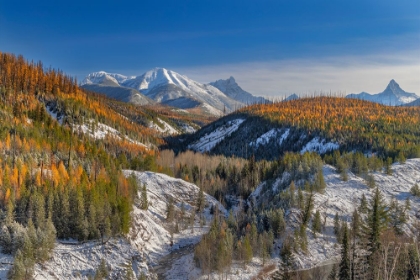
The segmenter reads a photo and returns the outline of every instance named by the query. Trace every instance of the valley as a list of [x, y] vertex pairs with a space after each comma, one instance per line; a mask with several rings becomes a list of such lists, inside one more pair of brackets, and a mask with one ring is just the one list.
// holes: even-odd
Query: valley
[[156, 68], [138, 76], [126, 76], [102, 71], [89, 74], [81, 84], [61, 72], [7, 53], [0, 53], [0, 226], [0, 278], [21, 279], [293, 279], [314, 279], [316, 274], [335, 279], [343, 273], [351, 273], [357, 278], [414, 279], [419, 276], [420, 198], [420, 106], [399, 106], [414, 101], [415, 95], [407, 95], [393, 79], [383, 94], [393, 97], [380, 104], [376, 99], [361, 100], [363, 96], [337, 96], [291, 97], [274, 103], [243, 90], [232, 77], [207, 84], [200, 83], [166, 68]]

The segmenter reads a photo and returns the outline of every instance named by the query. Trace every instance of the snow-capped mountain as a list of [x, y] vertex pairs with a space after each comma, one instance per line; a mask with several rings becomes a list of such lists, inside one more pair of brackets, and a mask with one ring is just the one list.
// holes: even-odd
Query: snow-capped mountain
[[230, 78], [225, 80], [221, 79], [214, 82], [208, 83], [211, 85], [215, 87], [228, 96], [233, 99], [237, 101], [241, 102], [245, 104], [264, 103], [269, 102], [269, 101], [262, 97], [259, 97], [255, 96], [248, 92], [243, 90], [237, 83], [234, 78], [234, 77], [231, 76]]
[[409, 93], [402, 90], [398, 83], [392, 79], [389, 83], [385, 90], [381, 93], [375, 94], [371, 94], [364, 92], [357, 94], [350, 94], [345, 97], [349, 98], [362, 99], [386, 105], [395, 106], [406, 104], [414, 101], [420, 97], [413, 93]]
[[104, 94], [111, 98], [121, 101], [125, 102], [129, 102], [138, 105], [144, 105], [153, 104], [154, 102], [149, 98], [140, 93], [138, 90], [131, 88], [122, 86], [123, 82], [136, 77], [127, 77], [123, 75], [112, 73], [107, 73], [102, 71], [89, 74], [81, 83], [82, 87], [87, 90]]
[[114, 73], [109, 73], [102, 71], [98, 71], [100, 72], [95, 72], [88, 75], [81, 83], [82, 86], [88, 84], [96, 84], [109, 85], [113, 85], [117, 86], [120, 85], [126, 81], [126, 80], [136, 78], [134, 77], [128, 77], [120, 74]]
[[183, 109], [201, 108], [201, 110], [214, 115], [220, 115], [225, 111], [232, 111], [243, 106], [244, 104], [235, 100], [228, 96], [212, 85], [202, 84], [173, 71], [162, 68], [156, 68], [147, 72], [140, 76], [134, 77], [129, 77], [117, 74], [111, 74], [104, 72], [99, 72], [90, 74], [82, 81], [82, 86], [93, 84], [105, 84], [109, 85], [111, 82], [119, 86], [134, 89], [140, 91], [141, 93], [157, 102], [174, 106]]

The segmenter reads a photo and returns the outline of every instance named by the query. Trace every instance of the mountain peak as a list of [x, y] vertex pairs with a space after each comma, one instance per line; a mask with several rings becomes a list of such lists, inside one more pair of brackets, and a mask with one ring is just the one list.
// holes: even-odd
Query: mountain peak
[[389, 83], [386, 89], [387, 90], [389, 89], [390, 90], [395, 93], [395, 92], [402, 91], [402, 90], [397, 82], [393, 79], [389, 82]]
[[228, 80], [228, 81], [232, 83], [236, 83], [235, 78], [232, 76], [230, 76]]
[[346, 97], [355, 98], [367, 100], [379, 103], [386, 105], [396, 106], [405, 104], [414, 101], [419, 97], [413, 93], [405, 92], [393, 78], [389, 83], [386, 88], [382, 93], [374, 94], [370, 94], [363, 92], [359, 94], [351, 94]]

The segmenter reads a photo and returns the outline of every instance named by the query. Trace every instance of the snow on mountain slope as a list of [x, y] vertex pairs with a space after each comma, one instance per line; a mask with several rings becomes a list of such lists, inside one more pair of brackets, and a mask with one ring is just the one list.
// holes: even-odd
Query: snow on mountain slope
[[244, 120], [245, 119], [234, 119], [236, 120], [229, 121], [224, 125], [219, 127], [215, 130], [207, 134], [202, 137], [197, 141], [188, 145], [188, 148], [197, 151], [201, 152], [205, 152], [209, 151], [219, 143], [227, 136], [230, 136], [233, 132], [237, 130]]
[[405, 106], [420, 106], [420, 98], [417, 99], [409, 103], [403, 105]]
[[144, 256], [137, 251], [128, 241], [122, 238], [109, 239], [105, 244], [94, 241], [79, 244], [76, 242], [65, 242], [61, 243], [57, 242], [50, 260], [45, 263], [35, 265], [34, 280], [62, 279], [87, 279], [94, 276], [96, 270], [99, 266], [102, 259], [104, 259], [110, 273], [110, 279], [123, 279], [129, 269], [131, 269], [136, 277], [139, 277], [142, 272], [148, 274], [148, 268]]
[[304, 154], [306, 152], [316, 152], [319, 154], [324, 154], [327, 152], [339, 149], [339, 147], [340, 147], [338, 143], [330, 142], [326, 142], [326, 140], [324, 139], [320, 139], [319, 137], [315, 137], [304, 146], [301, 151], [301, 154]]
[[386, 105], [395, 106], [406, 104], [414, 101], [420, 97], [413, 93], [409, 93], [404, 91], [395, 80], [391, 80], [385, 90], [381, 93], [375, 94], [371, 94], [364, 92], [357, 94], [352, 94], [345, 96], [348, 98], [353, 98], [366, 100]]
[[163, 128], [154, 122], [151, 122], [149, 127], [154, 129], [158, 131], [158, 132], [171, 134], [171, 135], [175, 134], [179, 134], [179, 131], [174, 128], [166, 122], [159, 118], [157, 118], [157, 122], [159, 122], [163, 127]]
[[137, 203], [133, 210], [133, 224], [129, 235], [132, 244], [142, 251], [146, 252], [150, 263], [157, 264], [158, 259], [173, 250], [192, 244], [196, 244], [200, 239], [202, 234], [208, 231], [208, 226], [211, 220], [210, 208], [217, 205], [223, 214], [227, 211], [219, 204], [217, 200], [205, 193], [206, 207], [203, 214], [206, 219], [207, 226], [200, 227], [198, 214], [193, 234], [191, 228], [185, 229], [178, 234], [174, 234], [173, 246], [171, 246], [171, 235], [166, 222], [166, 212], [168, 203], [170, 198], [174, 199], [174, 203], [176, 211], [181, 211], [181, 206], [184, 202], [185, 211], [189, 213], [193, 210], [198, 196], [199, 188], [193, 184], [161, 174], [150, 172], [138, 172], [127, 170], [123, 172], [127, 176], [134, 175], [140, 186], [146, 185], [148, 195], [149, 207], [147, 211], [141, 209]]
[[242, 105], [224, 94], [216, 88], [210, 85], [201, 84], [175, 72], [162, 68], [156, 68], [132, 80], [126, 81], [123, 85], [138, 89], [146, 95], [156, 101], [161, 102], [184, 97], [189, 97], [203, 103], [206, 103], [219, 110], [226, 108], [230, 111]]
[[188, 101], [188, 105], [179, 104], [179, 102], [173, 102], [174, 106], [184, 109], [191, 105], [193, 101], [198, 103], [194, 106], [201, 104], [205, 104], [213, 108], [211, 111], [223, 112], [225, 110], [232, 111], [245, 105], [231, 98], [216, 88], [210, 85], [200, 83], [190, 79], [187, 77], [173, 71], [162, 68], [156, 68], [147, 72], [140, 76], [134, 77], [128, 77], [117, 74], [110, 74], [103, 71], [89, 74], [81, 84], [83, 85], [108, 83], [109, 81], [123, 87], [133, 88], [139, 91], [148, 97], [159, 103], [167, 103], [171, 104], [171, 100], [181, 100]]
[[262, 135], [254, 141], [249, 144], [251, 147], [254, 146], [257, 148], [261, 146], [267, 145], [272, 139], [277, 139], [278, 137], [278, 144], [280, 145], [282, 144], [284, 140], [286, 140], [289, 135], [290, 129], [283, 130], [279, 129], [272, 129]]
[[109, 126], [102, 123], [99, 123], [95, 124], [94, 120], [90, 120], [81, 125], [73, 125], [73, 131], [86, 134], [87, 135], [95, 139], [103, 139], [106, 137], [113, 137], [120, 140], [124, 139], [132, 143], [148, 148], [148, 146], [144, 144], [130, 138], [126, 136], [124, 136], [117, 130]]
[[106, 84], [108, 80], [109, 81], [113, 83], [115, 85], [120, 85], [126, 81], [130, 79], [133, 79], [135, 77], [128, 77], [120, 74], [114, 73], [108, 73], [104, 71], [98, 71], [100, 72], [95, 72], [88, 75], [80, 84], [81, 86], [87, 84]]
[[269, 101], [264, 98], [255, 96], [250, 93], [243, 90], [237, 83], [233, 77], [228, 78], [230, 79], [222, 80], [218, 80], [214, 82], [208, 83], [211, 85], [215, 87], [225, 94], [233, 99], [243, 103], [245, 104], [264, 103], [265, 103]]

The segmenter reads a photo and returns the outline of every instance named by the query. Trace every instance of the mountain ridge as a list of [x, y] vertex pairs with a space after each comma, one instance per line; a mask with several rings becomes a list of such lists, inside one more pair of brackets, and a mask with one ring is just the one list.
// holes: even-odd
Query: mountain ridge
[[[114, 86], [116, 91], [120, 87], [131, 88], [136, 90], [141, 94], [159, 103], [171, 105], [181, 109], [190, 108], [199, 108], [203, 111], [211, 115], [221, 115], [225, 112], [230, 112], [245, 105], [243, 103], [230, 97], [215, 87], [209, 84], [202, 84], [176, 72], [163, 68], [156, 67], [139, 76], [126, 76], [119, 74], [101, 71], [88, 74], [86, 78], [82, 81], [81, 86], [85, 88], [92, 87], [92, 84]], [[181, 104], [180, 100], [187, 101], [188, 104]], [[121, 100], [130, 98], [122, 96]], [[113, 94], [114, 96], [119, 94]]]
[[217, 88], [222, 92], [233, 99], [243, 103], [246, 104], [262, 103], [266, 103], [270, 101], [262, 97], [255, 96], [248, 92], [242, 89], [237, 83], [233, 76], [229, 76], [231, 77], [225, 80], [221, 79], [220, 79], [210, 83], [208, 84]]
[[414, 101], [420, 97], [414, 93], [410, 93], [402, 90], [398, 83], [393, 79], [389, 83], [384, 91], [380, 93], [376, 94], [371, 94], [366, 92], [362, 92], [358, 94], [353, 93], [346, 96], [346, 98], [352, 98], [365, 100], [374, 102], [379, 103], [384, 105], [397, 106], [406, 104]]

